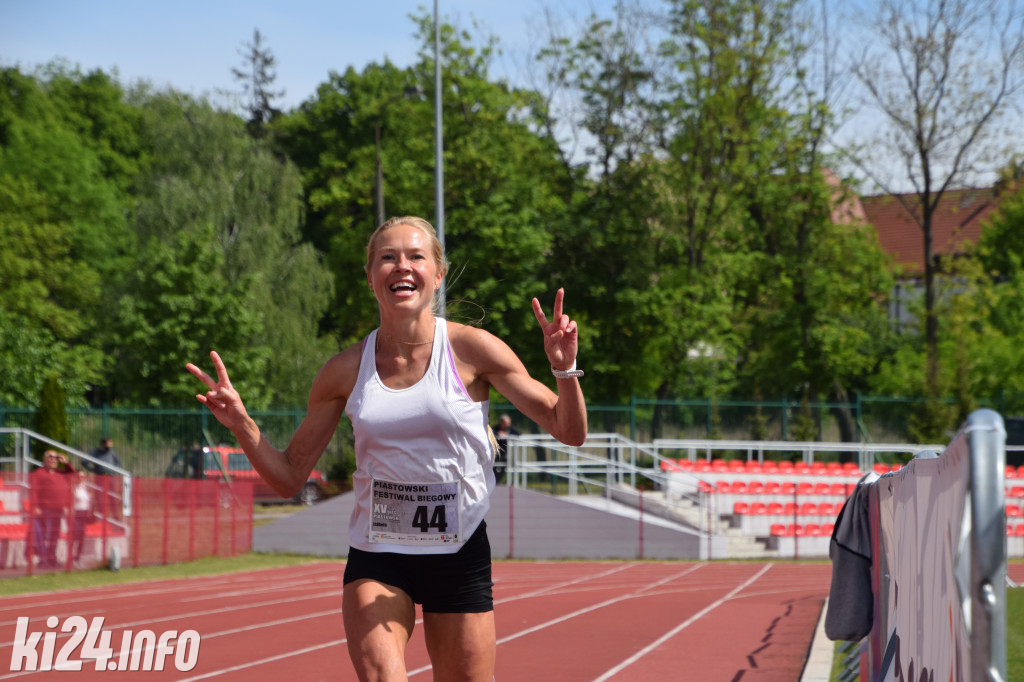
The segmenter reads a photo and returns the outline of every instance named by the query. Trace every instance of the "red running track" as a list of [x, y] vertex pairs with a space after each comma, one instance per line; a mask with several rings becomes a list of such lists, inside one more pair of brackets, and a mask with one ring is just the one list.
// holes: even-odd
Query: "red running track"
[[[686, 680], [775, 680], [789, 682], [799, 679], [829, 585], [831, 566], [827, 564], [641, 562], [494, 562], [498, 647], [496, 679], [513, 681]], [[35, 594], [0, 599], [0, 680], [29, 678], [85, 681], [110, 678], [184, 681], [214, 679], [230, 682], [303, 682], [356, 680], [348, 658], [341, 616], [342, 562], [318, 562], [300, 566], [197, 578]], [[202, 637], [195, 668], [185, 673], [176, 669], [173, 652], [167, 656], [163, 672], [98, 672], [90, 660], [77, 672], [10, 672], [18, 616], [30, 618], [28, 632], [55, 633], [54, 654], [69, 646], [69, 635], [57, 631], [71, 616], [104, 617], [103, 630], [111, 634], [112, 666], [119, 660], [123, 632], [194, 630]], [[432, 679], [419, 622], [406, 658], [411, 679]], [[49, 616], [56, 616], [56, 630], [46, 628]], [[75, 648], [71, 661], [78, 658], [82, 647]], [[44, 643], [35, 646], [42, 659]]]

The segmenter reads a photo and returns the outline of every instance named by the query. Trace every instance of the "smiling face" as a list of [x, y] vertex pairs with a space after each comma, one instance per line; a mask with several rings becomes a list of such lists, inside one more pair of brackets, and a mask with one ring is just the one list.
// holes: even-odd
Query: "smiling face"
[[396, 305], [417, 308], [431, 308], [435, 291], [440, 287], [443, 271], [438, 267], [434, 236], [415, 224], [398, 222], [376, 232], [368, 245], [367, 280], [381, 307]]

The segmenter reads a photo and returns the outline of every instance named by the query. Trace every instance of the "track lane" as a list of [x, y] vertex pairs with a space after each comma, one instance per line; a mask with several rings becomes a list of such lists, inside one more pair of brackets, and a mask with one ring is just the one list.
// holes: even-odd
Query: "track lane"
[[[756, 672], [789, 669], [771, 661], [775, 653], [799, 668], [813, 633], [814, 619], [805, 627], [795, 619], [779, 620], [780, 604], [802, 612], [813, 612], [813, 598], [800, 595], [807, 591], [822, 600], [827, 592], [830, 565], [819, 565], [811, 573], [799, 564], [644, 562], [494, 562], [498, 649], [496, 677], [500, 680], [680, 679], [679, 671], [722, 659], [733, 674], [748, 667], [751, 654], [759, 667], [746, 671], [744, 679], [756, 679]], [[161, 672], [122, 673], [123, 679], [173, 680], [180, 682], [204, 679], [254, 682], [356, 680], [348, 659], [341, 614], [341, 563], [321, 563], [183, 581], [166, 581], [0, 599], [0, 661], [9, 660], [16, 616], [33, 614], [33, 629], [38, 630], [35, 614], [105, 615], [115, 651], [119, 649], [121, 629], [194, 629], [203, 636], [198, 667], [186, 673], [172, 669]], [[430, 679], [429, 664], [419, 622], [406, 655], [411, 679]], [[61, 679], [88, 681], [109, 674], [88, 670], [61, 674]], [[41, 677], [6, 673], [8, 666], [0, 664], [0, 679]], [[799, 642], [791, 655], [780, 642], [791, 639]], [[773, 636], [770, 647], [757, 650], [766, 634]], [[733, 677], [700, 676], [708, 680]]]

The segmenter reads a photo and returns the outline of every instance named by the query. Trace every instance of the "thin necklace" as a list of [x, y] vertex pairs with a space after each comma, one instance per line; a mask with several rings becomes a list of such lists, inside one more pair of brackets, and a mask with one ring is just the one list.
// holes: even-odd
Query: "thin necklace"
[[[406, 345], [414, 346], [425, 345], [433, 342], [433, 333], [431, 334], [431, 338], [427, 340], [415, 342], [398, 339], [386, 332], [384, 332], [384, 336], [390, 341]], [[435, 329], [436, 327], [436, 321], [435, 323]]]
[[415, 346], [428, 344], [433, 342], [433, 338], [425, 341], [412, 342], [403, 340], [397, 339], [385, 332], [384, 335], [388, 340], [401, 344]]

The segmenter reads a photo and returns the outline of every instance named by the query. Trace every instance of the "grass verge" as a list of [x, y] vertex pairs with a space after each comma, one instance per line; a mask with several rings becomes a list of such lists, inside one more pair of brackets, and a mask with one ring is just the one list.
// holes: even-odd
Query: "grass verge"
[[[1007, 664], [1007, 680], [1024, 680], [1024, 588], [1007, 588], [1006, 593], [1006, 642]], [[830, 680], [838, 680], [843, 671], [841, 664], [842, 660], [848, 653], [841, 653], [839, 647], [848, 643], [836, 642], [833, 649], [833, 662]], [[855, 682], [860, 679], [858, 675], [848, 679], [847, 682]]]
[[177, 579], [310, 563], [317, 561], [334, 561], [332, 559], [302, 555], [250, 553], [232, 558], [209, 558], [163, 566], [149, 566], [134, 568], [124, 568], [116, 572], [105, 569], [53, 573], [0, 580], [0, 597], [36, 592], [84, 588], [147, 581]]

